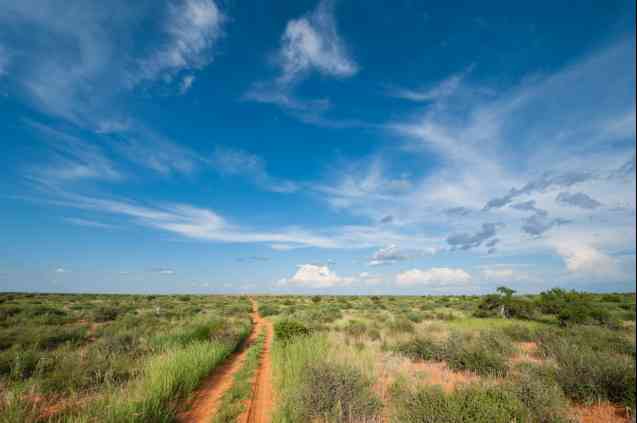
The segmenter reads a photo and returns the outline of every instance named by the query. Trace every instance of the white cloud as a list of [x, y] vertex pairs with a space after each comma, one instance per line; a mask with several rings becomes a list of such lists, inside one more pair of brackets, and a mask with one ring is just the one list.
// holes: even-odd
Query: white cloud
[[348, 55], [346, 48], [337, 31], [336, 24], [333, 14], [333, 3], [328, 0], [323, 0], [311, 14], [297, 19], [290, 20], [282, 37], [279, 57], [282, 74], [279, 80], [285, 83], [292, 82], [308, 71], [314, 69], [324, 74], [339, 77], [351, 76], [358, 71], [358, 66]]
[[298, 266], [296, 272], [292, 277], [279, 280], [278, 285], [283, 286], [287, 285], [308, 287], [313, 288], [328, 288], [347, 285], [351, 284], [355, 279], [351, 277], [341, 277], [329, 269], [327, 265], [304, 264]]
[[590, 245], [566, 242], [562, 241], [557, 243], [556, 248], [558, 253], [563, 259], [569, 272], [592, 277], [600, 276], [601, 277], [612, 277], [616, 276], [618, 272], [618, 268], [616, 260], [594, 247]]
[[161, 268], [157, 269], [154, 269], [154, 272], [161, 275], [173, 275], [176, 273], [175, 270], [166, 268]]
[[443, 99], [453, 95], [460, 86], [462, 80], [465, 76], [466, 72], [463, 73], [455, 74], [448, 77], [431, 87], [420, 89], [394, 88], [389, 90], [388, 94], [395, 97], [417, 102], [434, 101]]
[[506, 265], [490, 265], [486, 266], [483, 266], [480, 274], [484, 280], [502, 282], [516, 282], [524, 280], [530, 280], [530, 275], [525, 271], [520, 269], [518, 265], [517, 267]]
[[112, 229], [117, 227], [117, 226], [96, 221], [88, 219], [78, 218], [65, 218], [64, 220], [67, 222], [77, 226], [88, 227], [100, 228], [105, 229]]
[[468, 286], [471, 282], [471, 277], [465, 270], [458, 268], [435, 267], [428, 269], [412, 269], [398, 273], [396, 277], [396, 284], [401, 286], [420, 285], [428, 287], [447, 287]]
[[182, 78], [180, 85], [180, 94], [184, 94], [190, 90], [195, 79], [195, 75], [187, 75]]
[[141, 74], [132, 78], [148, 79], [171, 78], [182, 70], [189, 70], [202, 68], [212, 61], [212, 56], [210, 49], [222, 34], [222, 24], [226, 19], [213, 0], [181, 0], [169, 4], [169, 9], [164, 29], [166, 36], [165, 43], [148, 57], [140, 61]]
[[68, 273], [68, 270], [64, 269], [66, 268], [59, 267], [55, 269], [55, 273]]
[[371, 260], [367, 263], [372, 266], [387, 264], [392, 264], [397, 262], [406, 260], [410, 258], [410, 256], [408, 252], [400, 250], [396, 244], [391, 244], [378, 250], [372, 255]]
[[363, 284], [368, 285], [376, 285], [380, 284], [383, 280], [382, 276], [374, 274], [372, 274], [368, 272], [361, 272], [358, 276], [358, 280], [362, 282]]
[[124, 175], [117, 168], [113, 162], [99, 146], [34, 121], [27, 121], [28, 125], [36, 130], [50, 148], [52, 153], [51, 162], [44, 166], [32, 167], [29, 172], [29, 177], [45, 184], [86, 179], [117, 181], [124, 179]]
[[344, 127], [361, 126], [365, 124], [355, 119], [330, 119], [324, 116], [331, 103], [326, 98], [313, 99], [302, 99], [294, 94], [294, 89], [297, 84], [314, 71], [326, 76], [341, 78], [350, 77], [357, 73], [359, 68], [355, 61], [350, 57], [346, 47], [337, 30], [332, 0], [322, 0], [315, 10], [301, 17], [289, 21], [281, 38], [280, 46], [273, 58], [279, 70], [278, 76], [272, 80], [255, 82], [243, 98], [248, 100], [276, 105], [283, 108], [303, 122], [326, 127]]

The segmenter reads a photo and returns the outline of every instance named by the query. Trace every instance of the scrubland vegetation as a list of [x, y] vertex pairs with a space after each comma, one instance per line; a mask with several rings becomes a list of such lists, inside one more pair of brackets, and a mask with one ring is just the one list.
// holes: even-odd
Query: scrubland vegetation
[[226, 358], [249, 333], [251, 324], [249, 317], [251, 306], [247, 299], [234, 297], [75, 295], [2, 294], [0, 300], [0, 422], [58, 421], [137, 422], [174, 420], [179, 400], [188, 396], [198, 385], [201, 379]]
[[[580, 294], [556, 289], [537, 295], [517, 295], [506, 287], [489, 296], [354, 297], [332, 296], [255, 296], [260, 315], [275, 323], [272, 351], [275, 423], [325, 422], [487, 422], [491, 423], [530, 422], [550, 423], [583, 421], [629, 421], [635, 409], [635, 294]], [[199, 296], [121, 296], [1, 294], [0, 303], [0, 422], [64, 421], [79, 422], [175, 421], [180, 407], [210, 372], [233, 352], [250, 331], [250, 301], [243, 297]], [[244, 365], [233, 377], [232, 387], [223, 395], [221, 407], [212, 422], [234, 422], [245, 409], [263, 347], [263, 335], [248, 348]]]

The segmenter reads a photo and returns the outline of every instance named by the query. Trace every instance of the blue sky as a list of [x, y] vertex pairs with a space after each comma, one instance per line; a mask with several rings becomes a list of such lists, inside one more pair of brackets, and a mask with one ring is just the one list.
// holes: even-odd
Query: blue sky
[[78, 2], [0, 1], [0, 191], [0, 290], [63, 292], [196, 292], [466, 294], [489, 292], [503, 283], [521, 292], [535, 292], [556, 286], [597, 291], [635, 291], [635, 4], [625, 1], [570, 5], [565, 2], [517, 2], [462, 3], [397, 1], [388, 9], [386, 2], [304, 1], [291, 2], [198, 0]]

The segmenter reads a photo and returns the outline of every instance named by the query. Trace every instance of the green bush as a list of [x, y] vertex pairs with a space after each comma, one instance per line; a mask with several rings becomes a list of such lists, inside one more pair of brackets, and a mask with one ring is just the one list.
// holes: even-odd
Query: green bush
[[515, 379], [507, 382], [505, 386], [508, 390], [512, 392], [525, 404], [531, 415], [530, 421], [540, 423], [552, 423], [569, 422], [568, 412], [569, 404], [562, 390], [555, 380], [552, 374], [548, 374], [543, 367], [528, 364], [520, 367], [519, 372], [516, 373]]
[[352, 418], [365, 419], [376, 417], [380, 412], [382, 404], [372, 389], [372, 381], [367, 379], [359, 370], [351, 366], [333, 363], [320, 362], [311, 364], [303, 370], [303, 379], [308, 381], [300, 387], [299, 397], [301, 402], [302, 414], [307, 422], [317, 419], [323, 419], [330, 422], [351, 422]]
[[405, 318], [396, 318], [388, 322], [388, 327], [389, 331], [395, 334], [412, 333], [415, 331], [414, 326], [412, 322]]
[[358, 321], [354, 320], [350, 320], [344, 328], [346, 334], [352, 337], [359, 338], [366, 334], [368, 329], [365, 323]]
[[443, 345], [434, 341], [429, 338], [420, 336], [400, 344], [395, 347], [395, 351], [413, 359], [440, 361], [446, 360], [446, 351]]
[[309, 335], [311, 331], [308, 327], [301, 323], [297, 321], [287, 319], [275, 322], [274, 328], [276, 339], [285, 342], [289, 341], [296, 337]]
[[93, 319], [97, 322], [105, 322], [115, 320], [119, 315], [121, 311], [114, 307], [102, 306], [93, 311]]
[[279, 309], [276, 307], [266, 304], [260, 304], [259, 307], [259, 313], [262, 317], [266, 317], [275, 315], [279, 314]]
[[520, 422], [531, 422], [529, 411], [523, 402], [512, 392], [503, 387], [497, 386], [466, 385], [449, 394], [445, 394], [439, 386], [420, 386], [410, 389], [400, 384], [395, 384], [391, 390], [391, 394], [393, 406], [393, 423], [503, 423]]

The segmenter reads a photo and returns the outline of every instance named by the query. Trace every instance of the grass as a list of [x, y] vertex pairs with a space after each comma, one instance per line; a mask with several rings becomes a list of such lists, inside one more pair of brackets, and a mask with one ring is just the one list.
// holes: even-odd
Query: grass
[[[378, 421], [387, 411], [394, 422], [567, 422], [571, 404], [581, 407], [603, 401], [635, 410], [635, 296], [620, 294], [589, 294], [554, 291], [543, 296], [523, 296], [524, 305], [536, 307], [530, 320], [474, 317], [484, 299], [477, 296], [320, 296], [270, 296], [257, 298], [260, 312], [273, 317], [276, 331], [272, 352], [275, 399], [274, 423]], [[216, 365], [223, 361], [249, 331], [250, 302], [240, 297], [183, 295], [177, 296], [30, 294], [0, 294], [0, 422], [173, 422], [180, 403]], [[251, 391], [250, 384], [263, 339], [249, 349], [246, 361], [226, 395], [217, 422], [235, 421]], [[584, 302], [612, 317], [613, 325], [590, 319], [585, 327], [574, 321], [561, 328], [558, 319], [563, 302]], [[471, 371], [474, 377], [454, 376], [444, 392], [432, 384], [440, 380], [434, 370], [444, 368], [443, 377], [451, 371]], [[424, 377], [423, 365], [411, 360], [443, 361], [448, 366], [431, 366], [430, 377]], [[537, 352], [529, 356], [519, 354], [521, 341], [537, 343]]]
[[[226, 357], [247, 334], [250, 327], [248, 315], [252, 308], [245, 298], [190, 296], [187, 301], [176, 296], [60, 295], [0, 294], [0, 367], [0, 414], [2, 422], [32, 422], [44, 420], [56, 421], [170, 421], [174, 413], [175, 402], [194, 389], [201, 378]], [[64, 323], [60, 326], [58, 318], [64, 318]]]

